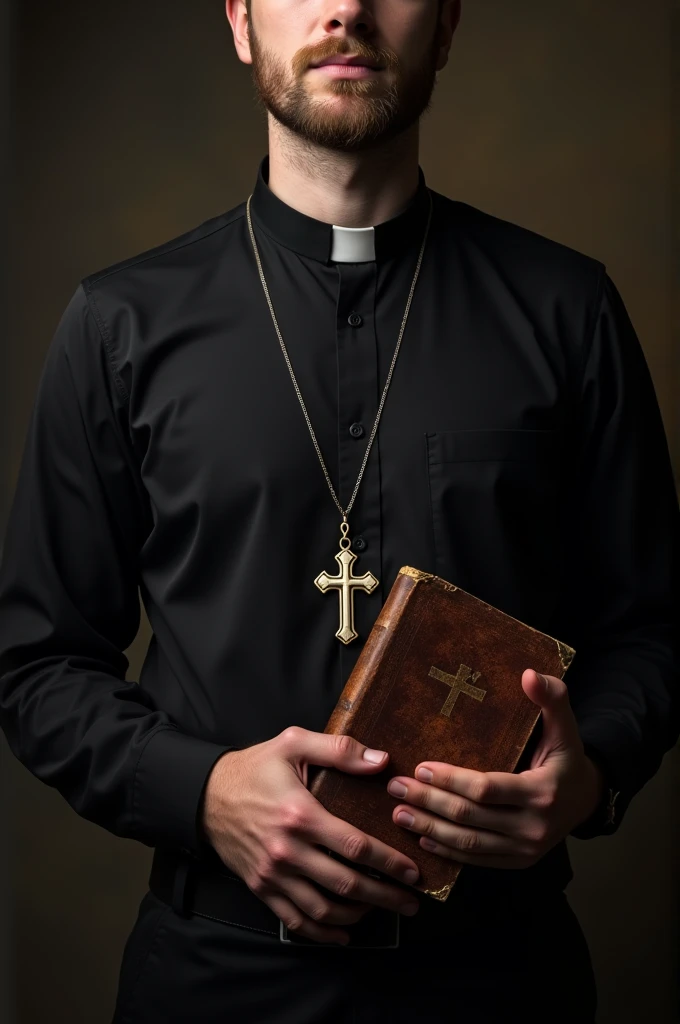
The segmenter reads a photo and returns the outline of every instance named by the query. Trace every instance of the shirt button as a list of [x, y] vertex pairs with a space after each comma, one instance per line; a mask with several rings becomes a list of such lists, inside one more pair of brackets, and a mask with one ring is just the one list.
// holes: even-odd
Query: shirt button
[[355, 550], [360, 552], [365, 550], [367, 546], [367, 543], [363, 536], [359, 536], [354, 539], [352, 546]]
[[361, 438], [364, 434], [364, 427], [360, 422], [356, 422], [350, 425], [349, 431], [351, 436], [355, 438]]
[[363, 322], [363, 318], [357, 312], [353, 311], [348, 317], [348, 322], [350, 326], [355, 327], [360, 326]]

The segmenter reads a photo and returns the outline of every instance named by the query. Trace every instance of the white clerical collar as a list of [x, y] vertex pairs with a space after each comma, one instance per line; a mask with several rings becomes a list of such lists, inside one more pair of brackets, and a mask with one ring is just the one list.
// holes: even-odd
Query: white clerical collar
[[375, 260], [375, 230], [374, 226], [357, 228], [351, 228], [332, 225], [332, 243], [330, 260], [337, 262], [362, 262]]
[[418, 167], [419, 185], [411, 200], [402, 212], [371, 227], [349, 228], [334, 225], [308, 216], [285, 203], [268, 187], [269, 173], [269, 154], [261, 160], [252, 197], [253, 220], [278, 243], [299, 254], [327, 265], [333, 261], [344, 262], [365, 262], [374, 261], [379, 264], [393, 259], [401, 253], [421, 244], [424, 230], [429, 214], [431, 197], [422, 168]]

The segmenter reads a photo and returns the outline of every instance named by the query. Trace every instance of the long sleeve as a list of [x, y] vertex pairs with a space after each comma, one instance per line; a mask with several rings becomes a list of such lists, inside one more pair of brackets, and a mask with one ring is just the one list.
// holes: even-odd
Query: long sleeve
[[147, 518], [125, 439], [121, 403], [107, 354], [81, 284], [64, 312], [46, 356], [30, 421], [15, 494], [7, 525], [0, 576], [0, 720], [13, 752], [34, 775], [58, 789], [78, 813], [114, 833], [152, 845], [171, 844], [198, 851], [201, 843], [198, 809], [205, 782], [214, 762], [229, 748], [183, 733], [135, 682], [124, 680], [129, 663], [123, 652], [135, 638], [139, 625], [138, 554]]
[[604, 816], [594, 815], [571, 833], [581, 839], [617, 831], [630, 800], [657, 771], [664, 755], [678, 740], [680, 693], [680, 513], [664, 427], [647, 363], [620, 295], [609, 276], [603, 270], [590, 343], [584, 351], [578, 418], [580, 426], [579, 458], [571, 485], [570, 513], [573, 543], [566, 567], [565, 618], [569, 625], [565, 635], [577, 652], [565, 680], [587, 754], [600, 764], [616, 797], [614, 824], [604, 825]]

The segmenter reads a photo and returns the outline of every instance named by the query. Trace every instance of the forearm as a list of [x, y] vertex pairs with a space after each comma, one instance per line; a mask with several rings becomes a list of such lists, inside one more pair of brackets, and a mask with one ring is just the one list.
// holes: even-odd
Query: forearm
[[197, 819], [201, 795], [210, 770], [227, 747], [184, 734], [176, 728], [165, 713], [155, 709], [138, 685], [84, 667], [77, 669], [78, 659], [49, 659], [49, 664], [32, 662], [7, 671], [9, 655], [6, 647], [0, 684], [0, 722], [13, 752], [35, 776], [58, 790], [78, 814], [118, 835], [152, 845], [178, 845], [197, 850], [201, 842]]

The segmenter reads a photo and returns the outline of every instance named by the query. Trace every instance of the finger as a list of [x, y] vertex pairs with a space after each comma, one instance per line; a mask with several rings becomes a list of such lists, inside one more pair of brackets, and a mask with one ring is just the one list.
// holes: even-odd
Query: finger
[[341, 862], [324, 852], [310, 848], [306, 853], [297, 857], [296, 864], [300, 872], [337, 896], [359, 902], [362, 905], [381, 907], [410, 915], [419, 909], [419, 904], [416, 896], [412, 891], [390, 884], [379, 878], [374, 878], [362, 870]]
[[309, 824], [306, 834], [307, 838], [318, 844], [331, 850], [353, 863], [366, 865], [407, 884], [411, 885], [419, 878], [419, 868], [413, 860], [381, 841], [328, 812], [317, 802], [318, 813]]
[[395, 809], [394, 819], [397, 824], [409, 830], [443, 845], [452, 851], [452, 855], [456, 857], [458, 852], [474, 857], [505, 856], [516, 854], [520, 847], [517, 839], [495, 832], [474, 828], [467, 828], [428, 812], [421, 811], [411, 805]]
[[350, 925], [356, 923], [370, 909], [370, 905], [352, 901], [340, 902], [315, 887], [311, 876], [288, 875], [279, 879], [278, 884], [282, 893], [287, 897], [314, 922], [324, 925]]
[[[529, 772], [515, 773], [499, 772], [483, 772], [441, 762], [423, 761], [418, 764], [414, 773], [417, 779], [481, 804], [502, 804], [519, 807], [530, 807], [535, 799], [539, 788], [539, 780]], [[425, 773], [431, 773], [431, 779], [420, 773], [423, 768]], [[404, 777], [398, 776], [399, 781], [403, 783], [407, 781]]]
[[434, 853], [443, 858], [459, 863], [473, 865], [477, 867], [507, 870], [514, 870], [525, 869], [537, 861], [535, 855], [527, 856], [516, 850], [512, 852], [500, 853], [480, 853], [451, 848], [447, 845], [427, 837], [420, 837], [419, 844], [422, 848]]
[[316, 923], [294, 903], [284, 895], [278, 893], [265, 896], [259, 896], [288, 928], [288, 930], [323, 943], [341, 943], [345, 946], [349, 941], [349, 933], [344, 929], [331, 927]]
[[401, 801], [406, 801], [409, 806], [395, 805], [393, 812], [393, 820], [397, 820], [396, 815], [402, 811], [413, 812], [413, 807], [420, 807], [462, 826], [481, 828], [508, 835], [519, 835], [524, 821], [521, 808], [504, 805], [485, 805], [432, 784], [420, 783], [412, 778], [399, 776], [391, 780], [387, 787], [389, 793]]
[[334, 767], [349, 773], [364, 773], [380, 771], [388, 764], [389, 756], [386, 751], [375, 750], [346, 734], [322, 733], [312, 731], [299, 726], [289, 726], [277, 737], [285, 755], [292, 763], [304, 763], [321, 766]]

